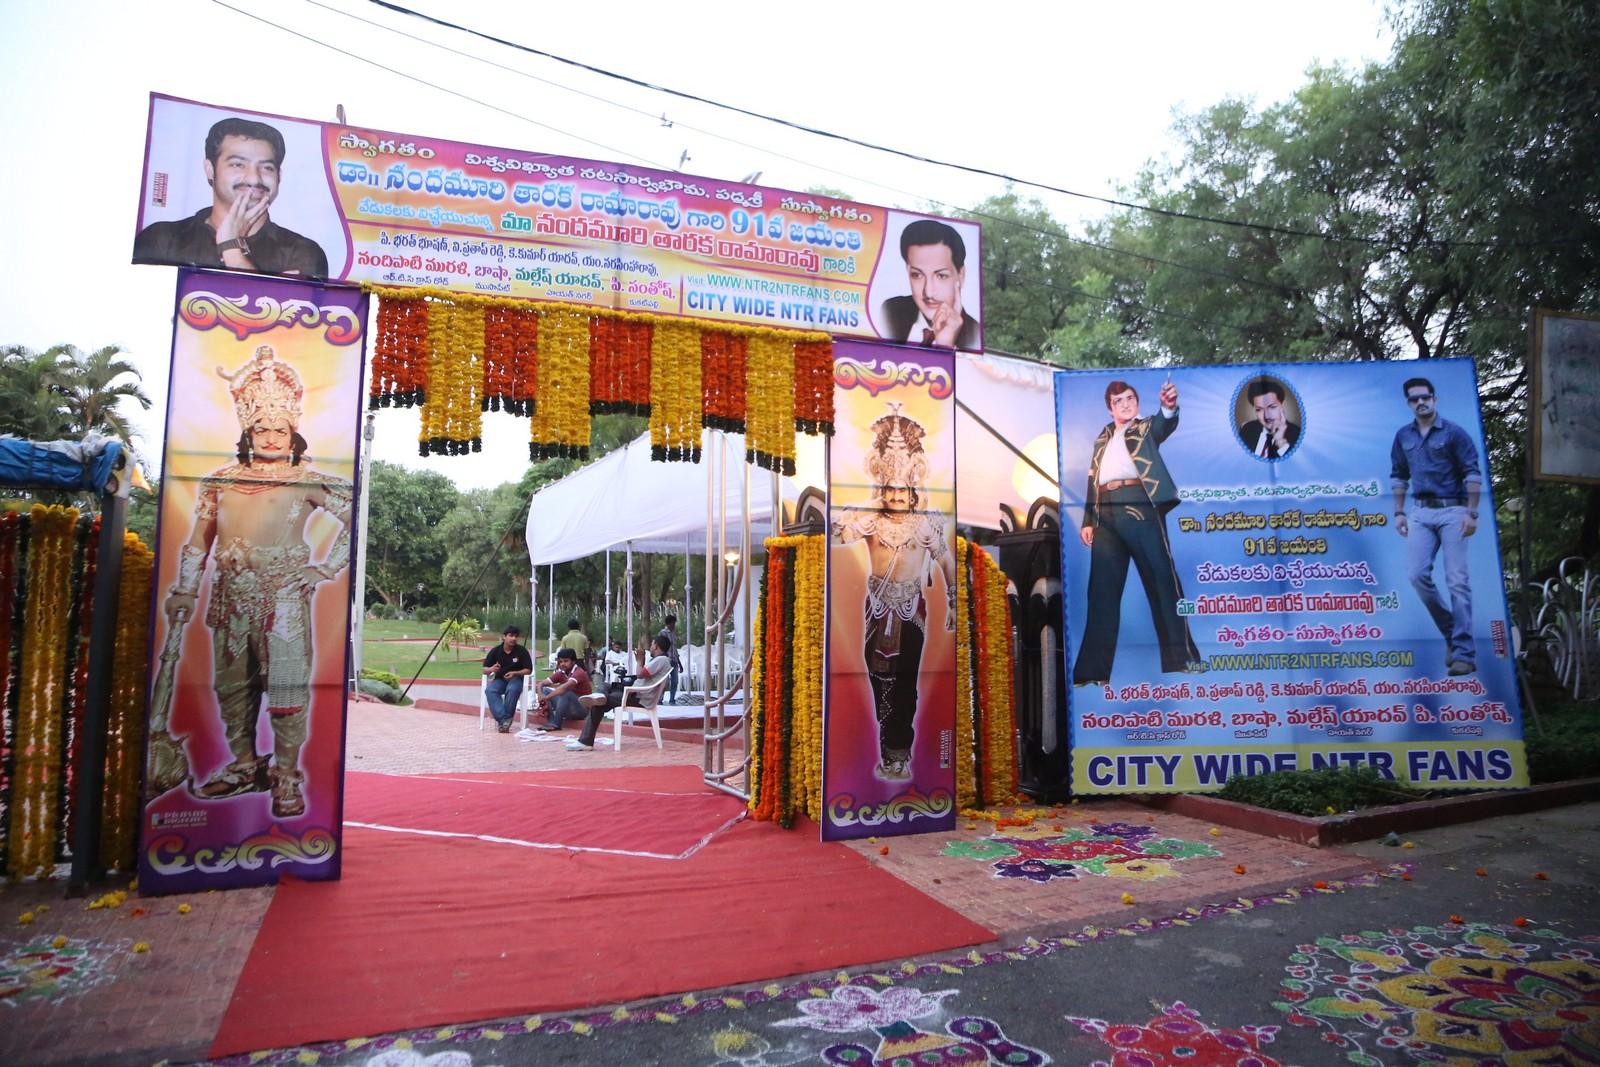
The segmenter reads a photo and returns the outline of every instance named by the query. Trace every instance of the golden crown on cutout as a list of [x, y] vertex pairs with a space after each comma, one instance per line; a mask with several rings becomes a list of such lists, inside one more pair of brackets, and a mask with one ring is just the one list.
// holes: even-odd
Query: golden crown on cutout
[[926, 431], [920, 423], [900, 413], [900, 403], [889, 403], [890, 413], [880, 417], [871, 424], [874, 440], [865, 466], [875, 486], [920, 489], [926, 478], [929, 466], [921, 443]]
[[287, 364], [278, 360], [272, 346], [263, 344], [257, 348], [252, 359], [230, 375], [221, 366], [216, 369], [218, 376], [228, 382], [239, 423], [243, 429], [249, 430], [263, 423], [284, 420], [293, 429], [297, 429], [302, 413], [303, 384], [297, 372]]

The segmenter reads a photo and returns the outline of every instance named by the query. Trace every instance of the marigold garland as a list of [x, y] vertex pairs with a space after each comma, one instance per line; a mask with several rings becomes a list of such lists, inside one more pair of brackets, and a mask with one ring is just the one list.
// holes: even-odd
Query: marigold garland
[[777, 337], [759, 336], [750, 339], [747, 350], [746, 369], [746, 459], [761, 467], [788, 475], [795, 474], [795, 434], [794, 430], [795, 380], [794, 346]]
[[[428, 287], [404, 289], [364, 285], [379, 298], [371, 394], [372, 406], [423, 404], [422, 453], [459, 454], [473, 449], [481, 423], [461, 410], [462, 398], [474, 392], [479, 411], [502, 409], [522, 414], [538, 410], [548, 425], [534, 431], [530, 451], [534, 458], [587, 456], [588, 421], [571, 408], [582, 404], [590, 414], [623, 411], [652, 415], [652, 450], [663, 458], [698, 459], [692, 410], [714, 428], [746, 428], [748, 459], [768, 469], [794, 473], [794, 432], [833, 433], [832, 341], [826, 334], [730, 324], [708, 325], [696, 321], [580, 305], [483, 297]], [[544, 365], [552, 343], [548, 333], [556, 318], [578, 319], [588, 342], [568, 337], [567, 372], [581, 371], [582, 390], [575, 389], [571, 373], [553, 378]], [[689, 341], [669, 340], [676, 367], [666, 375], [655, 365], [661, 350], [657, 335], [680, 330]], [[481, 329], [471, 329], [474, 316], [459, 317], [462, 308], [482, 309]], [[551, 382], [563, 383], [559, 396], [546, 395]], [[669, 407], [657, 420], [655, 407]]]
[[[0, 514], [0, 646], [6, 649], [6, 668], [0, 675], [0, 847], [0, 872], [15, 877], [47, 875], [55, 863], [71, 857], [76, 816], [81, 807], [77, 777], [79, 749], [84, 740], [85, 697], [89, 672], [88, 643], [94, 617], [99, 521], [69, 508], [35, 505], [27, 514]], [[101, 855], [113, 867], [131, 862], [139, 820], [138, 788], [143, 752], [146, 658], [151, 555], [130, 533], [126, 541], [115, 663], [108, 666], [113, 678], [112, 715], [108, 725], [102, 843], [112, 840], [120, 851]]]
[[700, 340], [702, 367], [704, 422], [711, 429], [743, 434], [746, 429], [746, 381], [747, 339], [742, 336], [703, 331]]
[[652, 323], [620, 318], [594, 317], [590, 319], [591, 398], [589, 407], [592, 414], [618, 414], [649, 415], [651, 410], [653, 327]]
[[530, 459], [536, 461], [549, 458], [588, 459], [590, 437], [590, 399], [589, 316], [576, 311], [562, 310], [543, 313], [541, 318], [536, 411], [530, 429]]
[[753, 674], [749, 702], [752, 761], [750, 809], [755, 818], [790, 826], [798, 813], [820, 821], [822, 806], [822, 721], [825, 538], [821, 535], [775, 537], [766, 541], [767, 565], [764, 571], [756, 653], [759, 670]]
[[59, 794], [56, 787], [62, 759], [62, 727], [66, 681], [64, 673], [69, 615], [67, 608], [77, 509], [35, 504], [29, 513], [30, 539], [28, 594], [23, 616], [19, 686], [14, 740], [15, 758], [9, 801], [8, 869], [13, 878], [47, 874], [54, 860], [58, 830]]
[[658, 461], [688, 460], [699, 462], [703, 435], [701, 328], [692, 322], [669, 320], [657, 325], [652, 332], [651, 361], [651, 407], [650, 412], [651, 458]]
[[139, 793], [145, 735], [147, 648], [150, 594], [154, 559], [151, 550], [134, 535], [125, 533], [114, 658], [111, 670], [111, 698], [108, 725], [100, 861], [109, 868], [130, 872], [134, 867], [141, 807]]
[[[958, 780], [958, 807], [965, 801], [964, 780], [970, 781], [970, 803], [982, 808], [1012, 802], [1017, 790], [1016, 737], [1010, 608], [1005, 576], [989, 553], [958, 538], [958, 558], [964, 565], [958, 570], [969, 589], [958, 589], [958, 647], [963, 651], [970, 676], [965, 695], [969, 726], [958, 731], [962, 747]], [[958, 724], [964, 720], [958, 702]]]
[[973, 630], [971, 610], [971, 545], [965, 538], [957, 537], [956, 629], [957, 634], [956, 685], [956, 733], [959, 756], [957, 762], [956, 785], [958, 809], [972, 808], [976, 802], [976, 784], [973, 719]]
[[496, 305], [484, 306], [483, 379], [480, 406], [483, 411], [502, 411], [519, 416], [531, 416], [535, 409], [535, 387], [537, 379], [538, 315], [529, 308]]
[[373, 348], [369, 406], [374, 409], [391, 406], [408, 407], [424, 403], [427, 380], [427, 353], [429, 349], [429, 305], [423, 300], [386, 300], [379, 303]]

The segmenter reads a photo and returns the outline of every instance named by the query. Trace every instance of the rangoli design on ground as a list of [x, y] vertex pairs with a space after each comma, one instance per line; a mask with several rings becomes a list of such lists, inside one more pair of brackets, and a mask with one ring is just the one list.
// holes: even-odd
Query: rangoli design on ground
[[973, 840], [948, 842], [940, 854], [991, 862], [995, 878], [1023, 879], [1040, 883], [1089, 875], [1144, 880], [1174, 877], [1179, 873], [1172, 864], [1190, 859], [1220, 857], [1221, 852], [1208, 844], [1161, 836], [1154, 826], [1115, 822], [1070, 829], [1030, 827]]
[[782, 1027], [799, 1027], [840, 1035], [869, 1030], [877, 1036], [876, 1048], [850, 1041], [830, 1045], [822, 1051], [823, 1062], [840, 1067], [912, 1067], [926, 1064], [941, 1067], [979, 1067], [990, 1064], [1041, 1067], [1051, 1061], [1046, 1053], [1010, 1041], [995, 1022], [978, 1016], [961, 1016], [948, 1019], [941, 1034], [913, 1023], [942, 1012], [942, 1001], [958, 992], [954, 989], [925, 992], [912, 987], [894, 986], [879, 990], [852, 985], [836, 986], [828, 995], [799, 1001], [800, 1016], [773, 1024]]
[[1281, 984], [1281, 1000], [1275, 1003], [1293, 1025], [1324, 1028], [1323, 1038], [1360, 1066], [1381, 1062], [1369, 1049], [1402, 1050], [1417, 1062], [1496, 1064], [1600, 1063], [1600, 935], [1572, 938], [1551, 929], [1517, 928], [1474, 923], [1359, 932], [1297, 946]]
[[128, 942], [98, 943], [80, 939], [68, 939], [58, 948], [52, 939], [40, 939], [11, 948], [0, 961], [0, 1004], [13, 1006], [39, 1001], [54, 1003], [82, 993], [112, 979], [106, 963], [119, 951], [126, 949]]
[[1261, 1051], [1261, 1046], [1274, 1040], [1280, 1027], [1248, 1025], [1236, 1030], [1214, 1027], [1202, 1021], [1198, 1013], [1181, 1002], [1175, 1002], [1145, 1024], [1112, 1023], [1106, 1020], [1073, 1016], [1065, 1017], [1085, 1033], [1098, 1036], [1113, 1052], [1111, 1059], [1094, 1061], [1090, 1067], [1153, 1067], [1170, 1064], [1202, 1064], [1208, 1067], [1278, 1067], [1279, 1062]]

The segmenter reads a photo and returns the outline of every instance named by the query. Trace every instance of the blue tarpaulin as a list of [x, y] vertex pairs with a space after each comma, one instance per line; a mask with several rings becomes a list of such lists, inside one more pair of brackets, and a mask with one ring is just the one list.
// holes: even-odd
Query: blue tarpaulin
[[125, 449], [120, 441], [95, 435], [84, 441], [33, 442], [9, 435], [0, 435], [0, 486], [20, 488], [41, 488], [88, 491], [98, 493], [106, 490], [115, 472], [122, 467]]

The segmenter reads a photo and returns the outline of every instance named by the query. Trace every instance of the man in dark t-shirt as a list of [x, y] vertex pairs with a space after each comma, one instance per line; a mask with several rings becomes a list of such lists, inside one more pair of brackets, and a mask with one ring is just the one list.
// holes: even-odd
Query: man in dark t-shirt
[[500, 733], [508, 732], [526, 679], [533, 671], [532, 659], [527, 649], [519, 644], [520, 629], [514, 625], [504, 628], [502, 644], [489, 650], [483, 662], [483, 673], [489, 677], [485, 692], [487, 706], [495, 719]]
[[322, 279], [328, 277], [327, 255], [317, 243], [269, 220], [269, 207], [279, 194], [284, 147], [282, 135], [271, 125], [240, 118], [227, 118], [213, 125], [206, 138], [204, 172], [213, 192], [213, 204], [183, 220], [152, 223], [136, 236], [133, 257], [134, 262], [200, 266]]

